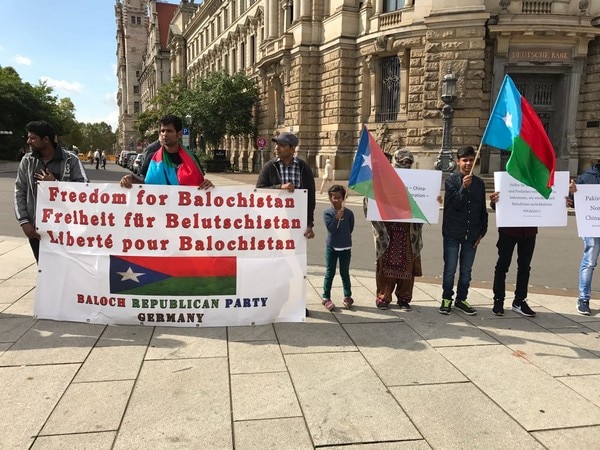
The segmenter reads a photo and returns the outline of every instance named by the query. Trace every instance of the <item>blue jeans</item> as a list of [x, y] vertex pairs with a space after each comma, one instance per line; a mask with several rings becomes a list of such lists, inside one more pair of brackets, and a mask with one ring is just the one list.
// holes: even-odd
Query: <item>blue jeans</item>
[[456, 270], [460, 259], [460, 265], [458, 282], [457, 286], [456, 301], [461, 301], [466, 300], [471, 279], [471, 274], [477, 248], [472, 243], [462, 239], [458, 240], [453, 238], [443, 237], [443, 254], [444, 264], [442, 290], [443, 288], [442, 298], [452, 300], [454, 293], [453, 289]]
[[337, 251], [330, 247], [326, 247], [325, 252], [326, 271], [324, 280], [323, 293], [322, 299], [331, 299], [331, 290], [332, 284], [336, 271], [337, 262], [339, 259], [339, 264], [340, 276], [342, 280], [344, 295], [346, 297], [351, 297], [352, 294], [349, 270], [351, 258], [351, 249]]
[[580, 267], [579, 276], [579, 300], [583, 300], [589, 302], [591, 294], [591, 288], [593, 272], [596, 266], [599, 254], [600, 254], [600, 237], [583, 237], [584, 245], [584, 251]]

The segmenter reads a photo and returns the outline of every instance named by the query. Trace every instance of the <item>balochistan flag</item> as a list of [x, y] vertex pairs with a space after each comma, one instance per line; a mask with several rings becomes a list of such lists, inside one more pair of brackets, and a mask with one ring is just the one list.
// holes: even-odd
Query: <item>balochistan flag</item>
[[116, 256], [110, 255], [110, 292], [120, 294], [183, 296], [236, 295], [236, 257], [157, 257], [135, 256]]
[[512, 151], [506, 167], [507, 171], [512, 177], [537, 190], [544, 198], [548, 199], [552, 191], [556, 159], [552, 145], [538, 116], [528, 102], [519, 92], [509, 76], [506, 74], [482, 139], [483, 143], [503, 150]]
[[381, 216], [383, 220], [391, 220], [417, 218], [429, 222], [393, 167], [365, 125], [362, 132], [350, 175], [348, 186], [357, 192], [375, 201]]

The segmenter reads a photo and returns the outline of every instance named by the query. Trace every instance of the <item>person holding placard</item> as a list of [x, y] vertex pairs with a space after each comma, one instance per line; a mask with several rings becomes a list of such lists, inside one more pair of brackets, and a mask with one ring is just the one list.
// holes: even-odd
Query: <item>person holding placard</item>
[[[376, 306], [380, 309], [387, 309], [392, 301], [392, 294], [396, 296], [399, 309], [406, 311], [411, 311], [410, 303], [412, 299], [415, 277], [422, 276], [421, 258], [420, 253], [423, 245], [422, 234], [423, 223], [416, 223], [381, 221], [371, 221], [374, 232], [376, 252]], [[414, 155], [407, 149], [400, 149], [395, 152], [392, 158], [393, 167], [409, 170], [414, 162]]]
[[[515, 247], [517, 248], [517, 271], [515, 295], [512, 305], [512, 310], [526, 317], [535, 317], [536, 313], [530, 308], [527, 302], [528, 284], [531, 269], [530, 265], [533, 255], [538, 227], [498, 227], [498, 240], [496, 246], [498, 250], [498, 258], [495, 268], [493, 284], [494, 303], [492, 311], [494, 315], [504, 316], [505, 285], [506, 275], [509, 269]], [[496, 204], [500, 198], [500, 192], [495, 192], [489, 195], [491, 209], [496, 209]]]
[[443, 237], [443, 255], [444, 263], [442, 289], [442, 302], [438, 312], [442, 314], [450, 314], [454, 295], [454, 281], [457, 268], [460, 260], [460, 265], [456, 296], [454, 306], [468, 315], [474, 315], [478, 312], [467, 301], [468, 290], [470, 286], [472, 268], [478, 244], [487, 232], [488, 220], [486, 201], [485, 186], [482, 179], [472, 174], [476, 153], [474, 148], [470, 146], [458, 148], [457, 155], [457, 164], [459, 171], [449, 176], [445, 183], [445, 190], [442, 231]]
[[[579, 293], [577, 311], [583, 315], [590, 315], [591, 311], [589, 305], [591, 294], [593, 271], [597, 264], [598, 257], [600, 253], [600, 237], [583, 237], [584, 245], [584, 250], [579, 271]], [[569, 188], [570, 198], [577, 190], [576, 184], [600, 184], [600, 163], [597, 163], [578, 177], [575, 181], [571, 181]]]

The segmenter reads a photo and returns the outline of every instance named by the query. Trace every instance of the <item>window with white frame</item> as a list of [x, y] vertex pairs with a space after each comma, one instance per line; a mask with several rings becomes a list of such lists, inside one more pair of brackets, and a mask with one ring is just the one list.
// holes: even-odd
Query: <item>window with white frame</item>
[[384, 12], [390, 12], [395, 11], [401, 9], [405, 6], [406, 1], [404, 0], [383, 0]]

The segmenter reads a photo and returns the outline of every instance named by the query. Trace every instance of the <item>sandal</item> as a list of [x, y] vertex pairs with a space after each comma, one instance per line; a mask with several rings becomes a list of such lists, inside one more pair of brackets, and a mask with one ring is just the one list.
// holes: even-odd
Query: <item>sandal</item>
[[377, 298], [376, 301], [376, 308], [384, 310], [389, 309], [389, 306], [390, 302], [379, 298]]
[[346, 297], [343, 299], [343, 303], [346, 308], [350, 310], [354, 302], [352, 298], [350, 297]]
[[334, 309], [335, 307], [334, 303], [329, 299], [324, 299], [323, 298], [322, 303], [328, 311], [330, 311]]

